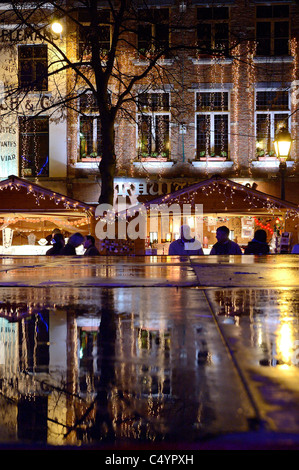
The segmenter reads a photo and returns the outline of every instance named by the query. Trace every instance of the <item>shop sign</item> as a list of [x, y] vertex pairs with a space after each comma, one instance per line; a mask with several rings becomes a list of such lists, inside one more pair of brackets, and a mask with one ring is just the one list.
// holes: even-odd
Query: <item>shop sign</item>
[[186, 186], [186, 182], [175, 182], [167, 180], [155, 181], [149, 181], [145, 179], [115, 179], [115, 200], [121, 197], [126, 200], [127, 205], [134, 205], [138, 204], [140, 196], [160, 196], [168, 194], [181, 189]]
[[17, 143], [17, 124], [14, 122], [12, 117], [10, 117], [2, 120], [0, 124], [0, 177], [5, 178], [13, 174], [18, 175]]
[[0, 28], [0, 43], [19, 43], [27, 41], [32, 42], [40, 42], [40, 33], [42, 33], [47, 39], [52, 40], [58, 39], [59, 36], [52, 34], [50, 30], [46, 28], [43, 29], [43, 31], [34, 31], [30, 28], [24, 28], [20, 26], [18, 29], [14, 28], [6, 28], [4, 27]]

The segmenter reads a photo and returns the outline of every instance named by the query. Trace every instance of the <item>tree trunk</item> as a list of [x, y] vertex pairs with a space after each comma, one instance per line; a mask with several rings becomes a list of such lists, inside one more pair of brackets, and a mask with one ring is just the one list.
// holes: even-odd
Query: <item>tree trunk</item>
[[99, 199], [99, 204], [109, 204], [113, 207], [114, 195], [114, 179], [116, 167], [116, 161], [114, 145], [114, 121], [106, 119], [102, 121], [102, 136], [103, 144], [102, 159], [100, 163], [99, 167], [101, 178], [101, 193]]

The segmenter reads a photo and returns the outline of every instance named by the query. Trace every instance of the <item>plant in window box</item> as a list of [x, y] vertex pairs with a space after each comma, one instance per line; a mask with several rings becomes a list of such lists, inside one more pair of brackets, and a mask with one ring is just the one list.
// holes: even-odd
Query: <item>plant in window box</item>
[[137, 53], [138, 55], [138, 57], [143, 57], [143, 59], [146, 55], [146, 49], [144, 48], [140, 48]]
[[265, 152], [265, 150], [257, 148], [257, 153], [256, 151], [257, 159], [260, 161], [274, 161], [277, 159], [274, 151]]
[[161, 152], [160, 154], [157, 152], [152, 152], [149, 154], [142, 153], [141, 156], [142, 156], [141, 160], [144, 161], [158, 161], [163, 162], [168, 160], [166, 152]]
[[137, 53], [137, 59], [142, 60], [148, 60], [154, 57], [154, 55], [152, 51], [150, 49], [140, 48]]
[[89, 154], [82, 154], [81, 159], [81, 161], [89, 162], [100, 161], [101, 159], [101, 157], [95, 152], [93, 152]]
[[108, 49], [101, 49], [100, 54], [101, 61], [105, 61], [103, 62], [107, 61], [108, 57], [109, 51]]
[[211, 154], [209, 155], [205, 154], [207, 153], [203, 151], [199, 153], [199, 160], [202, 161], [225, 161], [227, 158], [227, 152], [223, 151], [219, 154], [221, 155], [216, 155], [215, 152], [211, 152]]

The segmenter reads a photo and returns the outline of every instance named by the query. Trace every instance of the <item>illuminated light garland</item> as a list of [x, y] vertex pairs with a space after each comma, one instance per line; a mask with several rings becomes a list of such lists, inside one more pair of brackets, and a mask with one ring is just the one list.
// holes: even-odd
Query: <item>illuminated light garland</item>
[[[234, 169], [237, 173], [239, 170], [239, 137], [237, 132], [239, 123], [239, 109], [240, 103], [239, 105], [240, 85], [240, 67], [241, 47], [239, 43], [234, 49], [233, 53], [234, 59], [232, 67], [233, 82], [234, 92], [233, 120], [232, 127], [234, 129], [233, 132], [234, 145], [232, 148], [233, 153], [232, 157], [234, 164]], [[232, 139], [230, 143], [232, 145]]]
[[[171, 193], [161, 198], [162, 205], [164, 203], [188, 203], [192, 205], [194, 204], [195, 195], [201, 192], [204, 197], [209, 197], [214, 192], [224, 197], [223, 204], [227, 202], [233, 202], [233, 198], [237, 189], [238, 190], [244, 192], [244, 199], [243, 197], [244, 206], [248, 205], [247, 210], [255, 209], [262, 205], [262, 208], [266, 209], [274, 214], [278, 211], [287, 209], [286, 213], [286, 217], [299, 217], [299, 206], [290, 209], [289, 204], [282, 201], [277, 201], [275, 197], [269, 196], [263, 197], [243, 185], [227, 180], [217, 181], [211, 181], [211, 180], [205, 183], [199, 183], [197, 189], [194, 184], [187, 189], [178, 190], [177, 195]], [[150, 201], [144, 205], [149, 209], [153, 201]], [[218, 210], [214, 212], [219, 212], [219, 208]]]
[[[291, 56], [292, 54], [293, 60], [292, 79], [294, 84], [297, 83], [298, 75], [298, 44], [296, 38], [292, 38], [290, 42]], [[291, 120], [292, 122], [291, 128], [295, 129], [295, 132], [297, 132], [297, 124], [296, 117], [297, 115], [295, 111], [297, 107], [297, 101], [298, 89], [295, 85], [291, 92], [291, 96], [292, 116]], [[292, 174], [296, 173], [296, 164], [298, 160], [297, 151], [297, 139], [295, 138], [292, 143], [292, 153], [295, 164], [292, 169]]]
[[[254, 88], [256, 81], [255, 69], [254, 64], [254, 58], [256, 51], [256, 44], [252, 45], [248, 40], [247, 45], [247, 61], [246, 59], [247, 67], [247, 80], [248, 102], [248, 107], [250, 111], [255, 109], [255, 97]], [[253, 136], [253, 140], [251, 137], [248, 137], [249, 140], [248, 145], [249, 150], [248, 159], [248, 163], [249, 175], [252, 176], [252, 162], [255, 158], [255, 137], [254, 118], [253, 111], [251, 112], [249, 123], [249, 136]]]
[[0, 223], [5, 223], [6, 227], [8, 225], [15, 224], [19, 222], [33, 223], [33, 224], [42, 222], [47, 221], [57, 225], [59, 225], [63, 224], [67, 226], [77, 226], [88, 225], [90, 222], [90, 218], [86, 217], [83, 217], [74, 222], [70, 221], [64, 221], [60, 218], [57, 218], [49, 216], [44, 216], [40, 217], [22, 217], [2, 218], [0, 219]]
[[40, 200], [45, 200], [47, 196], [51, 200], [57, 205], [62, 203], [65, 209], [79, 211], [80, 209], [87, 213], [94, 213], [94, 208], [89, 206], [89, 207], [82, 203], [70, 199], [65, 196], [56, 193], [49, 190], [44, 190], [39, 187], [34, 187], [26, 182], [20, 181], [16, 179], [14, 182], [10, 181], [4, 184], [0, 182], [0, 192], [8, 189], [13, 190], [20, 191], [22, 187], [27, 188], [27, 195], [31, 195], [35, 198], [35, 202], [38, 207], [40, 204]]

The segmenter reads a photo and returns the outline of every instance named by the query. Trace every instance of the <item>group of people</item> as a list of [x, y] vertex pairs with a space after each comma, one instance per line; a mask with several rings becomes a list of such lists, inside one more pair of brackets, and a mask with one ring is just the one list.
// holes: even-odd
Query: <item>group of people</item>
[[[204, 253], [200, 243], [196, 238], [192, 238], [190, 228], [188, 225], [183, 225], [181, 228], [180, 238], [172, 242], [169, 247], [169, 255], [186, 255], [190, 256], [195, 255], [203, 255]], [[211, 255], [239, 255], [243, 253], [239, 245], [235, 242], [229, 239], [229, 230], [227, 226], [222, 226], [217, 229], [216, 234], [217, 241], [213, 246], [210, 252]], [[267, 235], [265, 231], [260, 229], [255, 232], [253, 240], [248, 243], [244, 250], [244, 254], [250, 254], [259, 255], [268, 254], [270, 250], [267, 241]]]
[[87, 235], [84, 237], [81, 233], [77, 232], [71, 235], [66, 242], [64, 236], [59, 229], [54, 229], [54, 230], [51, 236], [50, 242], [52, 246], [46, 253], [47, 256], [51, 256], [62, 255], [72, 256], [76, 255], [76, 250], [81, 244], [85, 248], [84, 256], [96, 256], [101, 255], [95, 245], [95, 239], [92, 235]]
[[[62, 255], [72, 256], [76, 255], [76, 249], [82, 244], [85, 250], [84, 256], [96, 256], [101, 255], [95, 245], [95, 238], [90, 235], [83, 236], [81, 233], [77, 232], [71, 235], [65, 244], [65, 238], [59, 229], [54, 229], [49, 241], [53, 245], [45, 254], [49, 256]], [[181, 226], [181, 234], [180, 238], [172, 242], [169, 247], [169, 255], [203, 255], [204, 253], [201, 244], [196, 238], [191, 236], [191, 231], [188, 225]], [[217, 241], [213, 246], [210, 252], [211, 255], [241, 255], [242, 251], [239, 245], [235, 242], [229, 239], [229, 230], [226, 226], [222, 226], [217, 229], [216, 234]], [[259, 255], [268, 254], [270, 250], [266, 240], [267, 236], [264, 230], [260, 229], [255, 232], [253, 240], [248, 243], [244, 250], [244, 254], [254, 254]]]

